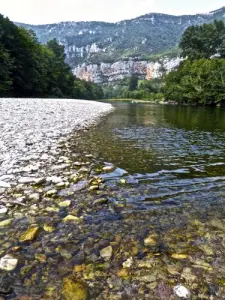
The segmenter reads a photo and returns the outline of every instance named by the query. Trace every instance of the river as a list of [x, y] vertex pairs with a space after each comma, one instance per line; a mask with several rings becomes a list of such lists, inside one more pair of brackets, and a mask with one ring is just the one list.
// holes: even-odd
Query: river
[[[42, 299], [113, 300], [128, 299], [175, 300], [182, 299], [182, 295], [189, 299], [225, 299], [225, 129], [225, 110], [220, 109], [150, 105], [146, 104], [115, 103], [116, 111], [105, 117], [99, 125], [75, 135], [61, 147], [61, 161], [65, 155], [70, 167], [62, 171], [55, 171], [58, 175], [71, 176], [70, 165], [73, 173], [79, 167], [79, 177], [74, 185], [61, 186], [47, 185], [33, 186], [43, 195], [40, 202], [33, 199], [29, 207], [15, 207], [13, 226], [1, 232], [1, 248], [19, 259], [19, 264], [13, 274], [1, 274], [0, 291], [5, 291], [6, 299]], [[30, 226], [35, 226], [35, 236], [21, 235]], [[87, 189], [83, 189], [90, 178]]]

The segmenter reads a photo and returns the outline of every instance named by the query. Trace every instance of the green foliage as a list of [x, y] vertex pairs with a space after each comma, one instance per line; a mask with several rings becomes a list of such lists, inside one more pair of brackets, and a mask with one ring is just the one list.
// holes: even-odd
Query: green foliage
[[225, 24], [221, 21], [214, 21], [214, 24], [204, 24], [201, 26], [191, 26], [185, 31], [182, 39], [180, 45], [183, 55], [189, 58], [181, 64], [178, 69], [168, 74], [165, 78], [165, 93], [166, 99], [175, 101], [181, 103], [199, 105], [215, 105], [219, 104], [223, 106], [225, 102]]
[[132, 83], [134, 80], [133, 76], [129, 78], [125, 78], [117, 83], [118, 84], [113, 86], [111, 85], [106, 85], [104, 88], [104, 97], [107, 99], [117, 98], [118, 99], [137, 99], [144, 100], [157, 101], [161, 101], [165, 98], [164, 97], [162, 93], [163, 84], [161, 79], [154, 79], [150, 81], [144, 80], [142, 80], [136, 81], [136, 75], [135, 77], [135, 89], [131, 89], [131, 85], [134, 87]]
[[193, 61], [187, 60], [181, 65], [177, 71], [174, 71], [168, 74], [165, 79], [165, 93], [166, 99], [172, 100], [180, 103], [200, 105], [214, 105], [218, 104], [225, 105], [225, 59], [215, 59], [202, 59]]
[[219, 21], [215, 20], [213, 24], [204, 24], [200, 26], [192, 26], [187, 29], [184, 33], [180, 43], [180, 47], [182, 50], [182, 56], [187, 57], [192, 60], [197, 59], [205, 58], [209, 58], [217, 53], [220, 55], [224, 56], [225, 36], [225, 25], [223, 21]]
[[129, 91], [135, 91], [137, 89], [138, 85], [138, 76], [136, 75], [132, 75], [129, 82]]
[[92, 83], [85, 82], [77, 79], [72, 73], [70, 66], [65, 63], [65, 59], [64, 46], [58, 44], [56, 40], [49, 41], [46, 46], [39, 43], [36, 36], [33, 31], [18, 27], [8, 19], [0, 15], [0, 96], [29, 97], [46, 97], [69, 98], [95, 99], [102, 98], [103, 94], [101, 88]]

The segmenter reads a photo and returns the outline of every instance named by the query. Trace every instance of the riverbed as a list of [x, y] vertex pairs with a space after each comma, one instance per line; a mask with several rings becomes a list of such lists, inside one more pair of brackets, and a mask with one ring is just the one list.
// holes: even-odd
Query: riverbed
[[[7, 299], [163, 299], [182, 299], [182, 295], [188, 299], [225, 299], [225, 205], [225, 111], [220, 109], [160, 106], [144, 104], [118, 103], [115, 111], [106, 117], [97, 125], [84, 132], [76, 132], [59, 143], [57, 165], [65, 168], [52, 170], [54, 178], [49, 181], [23, 184], [12, 191], [15, 203], [11, 203], [9, 218], [12, 222], [1, 228], [1, 258], [8, 254], [18, 263], [12, 271], [1, 271], [1, 296]], [[64, 184], [57, 182], [56, 177], [67, 178], [68, 183]], [[41, 198], [34, 197], [39, 194]]]

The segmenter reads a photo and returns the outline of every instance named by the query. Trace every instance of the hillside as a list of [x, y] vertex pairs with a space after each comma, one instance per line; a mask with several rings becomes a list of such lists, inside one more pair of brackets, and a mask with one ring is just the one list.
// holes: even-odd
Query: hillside
[[[55, 24], [41, 25], [16, 24], [35, 31], [40, 41], [44, 43], [51, 39], [55, 38], [61, 42], [65, 47], [67, 57], [66, 60], [75, 69], [75, 73], [78, 72], [76, 66], [83, 64], [90, 65], [92, 70], [94, 65], [101, 63], [112, 64], [119, 61], [136, 60], [145, 61], [152, 61], [154, 54], [159, 54], [172, 49], [171, 56], [176, 56], [178, 43], [185, 29], [191, 25], [200, 25], [204, 23], [209, 23], [216, 19], [220, 19], [225, 20], [225, 7], [220, 9], [207, 14], [187, 15], [180, 16], [152, 13], [129, 20], [125, 20], [117, 23], [95, 22], [64, 22]], [[89, 74], [85, 74], [84, 78], [88, 78]], [[91, 74], [94, 79], [96, 76]], [[106, 75], [103, 71], [103, 77]], [[81, 73], [85, 72], [84, 68]]]

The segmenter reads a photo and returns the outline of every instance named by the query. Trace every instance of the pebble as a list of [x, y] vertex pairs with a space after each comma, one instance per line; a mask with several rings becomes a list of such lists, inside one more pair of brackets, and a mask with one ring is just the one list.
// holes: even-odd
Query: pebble
[[7, 213], [8, 209], [5, 207], [0, 207], [0, 215], [5, 215]]
[[0, 227], [6, 227], [10, 225], [11, 225], [12, 221], [12, 219], [6, 219], [8, 220], [4, 220], [0, 222]]
[[37, 238], [38, 235], [40, 230], [39, 227], [32, 227], [30, 228], [20, 236], [19, 241], [22, 242], [31, 241]]
[[38, 179], [33, 177], [22, 177], [17, 181], [22, 184], [36, 183]]
[[104, 166], [102, 170], [105, 172], [111, 172], [115, 169], [114, 166], [105, 166], [105, 168]]
[[[21, 171], [42, 173], [47, 170], [47, 162], [52, 162], [53, 156], [59, 153], [57, 147], [59, 139], [63, 136], [67, 136], [75, 130], [85, 129], [96, 123], [100, 118], [114, 110], [113, 106], [110, 104], [84, 100], [66, 99], [37, 99], [1, 98], [0, 116], [0, 120], [3, 130], [1, 135], [0, 148], [1, 148], [0, 155], [1, 166], [0, 173], [0, 188], [10, 188], [11, 180], [17, 180]], [[25, 184], [34, 183], [39, 183], [30, 179], [22, 177], [19, 182]], [[62, 170], [71, 164], [65, 164], [55, 165], [55, 170]], [[4, 176], [10, 176], [8, 183], [3, 180]], [[64, 161], [68, 161], [67, 157], [61, 157]], [[61, 140], [65, 142], [65, 138]]]
[[155, 246], [157, 244], [156, 239], [156, 235], [154, 234], [149, 235], [147, 238], [144, 239], [144, 245], [147, 246]]
[[88, 299], [88, 293], [83, 283], [81, 282], [74, 281], [74, 280], [69, 278], [65, 278], [63, 282], [63, 286], [62, 293], [66, 300], [84, 300]]
[[0, 195], [4, 194], [6, 190], [6, 188], [0, 188]]
[[30, 194], [29, 197], [30, 200], [37, 201], [40, 199], [40, 195], [37, 193], [32, 193], [34, 194]]
[[70, 221], [80, 222], [81, 221], [80, 218], [77, 217], [72, 215], [70, 215], [66, 216], [63, 220], [63, 222], [72, 222]]
[[184, 299], [188, 299], [190, 297], [190, 293], [188, 289], [185, 287], [181, 285], [178, 285], [174, 287], [174, 294], [179, 297]]
[[12, 186], [8, 183], [3, 181], [0, 181], [0, 188], [9, 188]]
[[58, 205], [61, 207], [69, 207], [71, 205], [71, 201], [69, 200], [65, 200], [67, 201], [60, 202]]
[[61, 177], [53, 176], [52, 177], [48, 177], [47, 176], [46, 181], [50, 183], [57, 184], [63, 182], [63, 179]]
[[1, 270], [10, 271], [14, 270], [17, 267], [18, 261], [19, 260], [10, 255], [6, 255], [0, 259], [0, 268]]
[[100, 251], [100, 256], [106, 260], [109, 260], [112, 256], [113, 251], [112, 246], [107, 246], [109, 247], [104, 248], [101, 250]]
[[51, 190], [47, 191], [46, 196], [53, 196], [57, 194], [57, 190], [55, 189], [53, 190]]
[[133, 258], [131, 257], [124, 262], [123, 263], [123, 268], [131, 268], [131, 267], [133, 264]]

